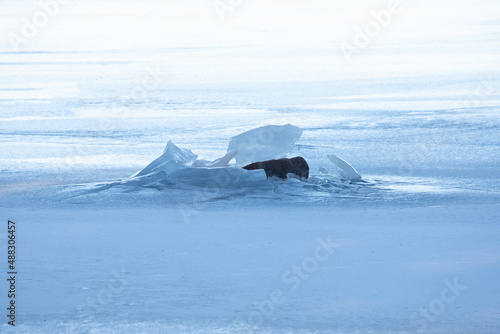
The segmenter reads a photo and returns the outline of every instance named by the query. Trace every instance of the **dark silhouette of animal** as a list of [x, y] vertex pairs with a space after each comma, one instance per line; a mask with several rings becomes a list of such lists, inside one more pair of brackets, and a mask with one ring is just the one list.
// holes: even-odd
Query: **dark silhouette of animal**
[[292, 173], [302, 178], [303, 176], [306, 180], [309, 175], [309, 167], [305, 159], [299, 156], [290, 159], [286, 158], [274, 160], [269, 160], [265, 161], [255, 162], [243, 167], [244, 169], [248, 170], [263, 169], [265, 172], [267, 177], [271, 177], [276, 176], [283, 179], [286, 179], [288, 173]]

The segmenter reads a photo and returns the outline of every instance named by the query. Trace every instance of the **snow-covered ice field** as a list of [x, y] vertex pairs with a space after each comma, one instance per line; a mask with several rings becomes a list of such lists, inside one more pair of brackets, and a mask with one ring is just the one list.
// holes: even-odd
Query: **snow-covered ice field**
[[[4, 262], [0, 287], [1, 333], [499, 333], [500, 327], [500, 144], [500, 6], [494, 1], [357, 1], [345, 4], [338, 1], [158, 1], [22, 1], [0, 3], [0, 260]], [[259, 171], [185, 169], [166, 178], [160, 172], [147, 178], [130, 178], [160, 156], [169, 140], [209, 162], [225, 155], [232, 137], [264, 125], [294, 125], [303, 130], [288, 156], [303, 156], [310, 165], [310, 179], [267, 180]], [[16, 221], [16, 327], [8, 325], [7, 220]], [[335, 155], [352, 164], [366, 182], [348, 182], [329, 157]]]

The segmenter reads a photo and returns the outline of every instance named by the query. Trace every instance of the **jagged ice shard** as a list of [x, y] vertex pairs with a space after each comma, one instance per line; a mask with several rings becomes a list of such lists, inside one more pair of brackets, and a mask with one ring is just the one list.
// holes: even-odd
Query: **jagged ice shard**
[[363, 180], [362, 179], [361, 175], [357, 172], [353, 166], [352, 166], [347, 162], [333, 154], [332, 155], [328, 155], [329, 160], [335, 164], [339, 169], [339, 171], [342, 177], [352, 182], [359, 181]]
[[[247, 170], [239, 167], [250, 162], [263, 161], [282, 158], [288, 155], [293, 148], [297, 140], [301, 137], [302, 131], [299, 127], [288, 124], [280, 126], [272, 125], [264, 126], [247, 131], [231, 138], [226, 155], [212, 161], [202, 160], [190, 150], [179, 147], [169, 140], [162, 154], [133, 176], [123, 180], [99, 185], [89, 191], [94, 192], [105, 190], [115, 186], [125, 186], [132, 189], [147, 188], [189, 188], [193, 187], [225, 189], [262, 189], [270, 186], [266, 181], [266, 173], [262, 170]], [[361, 177], [353, 167], [348, 163], [334, 155], [327, 156], [339, 169], [341, 176], [350, 181], [362, 181]], [[236, 164], [229, 164], [232, 159], [236, 159]]]
[[253, 162], [281, 158], [285, 157], [292, 149], [295, 143], [301, 136], [303, 131], [299, 127], [288, 124], [283, 126], [271, 125], [264, 126], [247, 131], [231, 138], [228, 148], [228, 152], [233, 151], [237, 151], [235, 157], [237, 166], [239, 166]]
[[161, 156], [154, 160], [147, 166], [134, 175], [132, 176], [135, 177], [145, 175], [162, 171], [168, 174], [183, 167], [189, 166], [195, 162], [198, 156], [191, 151], [186, 149], [179, 148], [170, 140], [169, 140], [166, 147]]

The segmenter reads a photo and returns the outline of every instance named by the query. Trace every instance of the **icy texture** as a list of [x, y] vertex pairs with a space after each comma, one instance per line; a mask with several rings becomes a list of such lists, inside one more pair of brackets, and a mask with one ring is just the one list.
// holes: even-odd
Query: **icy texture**
[[[497, 226], [498, 206], [451, 205], [405, 208], [400, 205], [380, 208], [325, 206], [279, 206], [275, 200], [269, 207], [242, 206], [213, 209], [200, 201], [181, 207], [166, 207], [166, 201], [154, 207], [142, 208], [130, 201], [114, 209], [76, 205], [64, 210], [2, 210], [0, 214], [6, 222], [8, 214], [27, 224], [22, 232], [24, 244], [22, 293], [19, 300], [25, 312], [15, 332], [5, 323], [0, 325], [0, 333], [64, 333], [70, 334], [151, 333], [202, 334], [287, 333], [291, 334], [362, 333], [499, 333], [499, 319], [489, 314], [498, 308], [498, 294], [492, 293], [492, 287], [497, 286], [500, 265], [498, 259], [500, 230]], [[447, 310], [427, 323], [429, 331], [420, 331], [426, 318], [418, 311], [440, 302], [445, 280], [452, 281], [469, 287], [458, 295], [446, 291], [448, 298], [455, 297], [454, 302], [444, 303]], [[269, 305], [272, 292], [280, 290], [287, 302], [274, 305], [272, 317], [260, 312], [260, 305]], [[332, 254], [317, 249], [319, 239], [325, 241], [330, 237], [334, 245]], [[308, 263], [319, 263], [319, 267], [306, 273]], [[262, 326], [253, 318], [254, 314], [262, 314]], [[284, 282], [282, 274], [295, 280]], [[416, 313], [415, 322], [409, 317]]]
[[270, 184], [266, 179], [265, 172], [262, 170], [248, 171], [238, 167], [199, 168], [188, 167], [180, 169], [171, 174], [170, 179], [176, 183], [177, 187], [187, 186], [194, 187], [199, 187], [208, 192], [218, 192], [222, 189], [232, 189], [236, 188], [243, 189], [246, 187], [258, 187], [263, 186], [268, 189], [270, 188]]
[[[131, 177], [124, 180], [91, 186], [86, 193], [94, 193], [109, 189], [115, 186], [126, 187], [127, 191], [143, 188], [153, 188], [157, 189], [172, 188], [183, 189], [197, 187], [212, 193], [216, 192], [238, 190], [249, 188], [247, 192], [264, 188], [267, 190], [271, 189], [271, 185], [267, 180], [263, 170], [249, 171], [228, 164], [235, 157], [239, 163], [247, 162], [245, 159], [253, 159], [249, 161], [266, 160], [283, 156], [289, 153], [295, 143], [301, 137], [302, 129], [289, 124], [282, 126], [270, 125], [250, 130], [232, 138], [228, 149], [228, 153], [222, 157], [211, 161], [197, 159], [197, 155], [190, 150], [177, 147], [170, 139], [161, 156], [154, 160], [147, 166]], [[231, 148], [238, 147], [241, 151]]]
[[[168, 174], [163, 171], [155, 172], [145, 175], [139, 176], [135, 176], [119, 181], [95, 185], [84, 186], [84, 194], [93, 194], [116, 187], [126, 192], [130, 192], [147, 188], [159, 190], [168, 189], [178, 192], [165, 195], [172, 195], [171, 202], [176, 201], [182, 203], [184, 198], [188, 203], [192, 200], [191, 196], [201, 195], [203, 200], [214, 199], [221, 195], [229, 195], [237, 193], [243, 195], [255, 192], [270, 192], [273, 188], [272, 183], [268, 181], [263, 170], [258, 170], [248, 171], [238, 167], [216, 167], [212, 168], [184, 167], [176, 170]], [[192, 194], [181, 196], [181, 190], [186, 190]]]
[[329, 160], [335, 164], [339, 169], [341, 176], [346, 179], [352, 182], [362, 180], [362, 178], [360, 174], [347, 162], [333, 154], [328, 156]]
[[[7, 326], [4, 307], [0, 333], [33, 334], [58, 333], [74, 334], [147, 333], [205, 334], [434, 333], [500, 333], [500, 299], [498, 295], [500, 260], [500, 71], [498, 1], [448, 0], [434, 2], [401, 1], [401, 11], [377, 38], [347, 61], [338, 48], [343, 41], [353, 46], [353, 29], [371, 27], [373, 8], [379, 15], [388, 9], [383, 2], [375, 9], [373, 1], [241, 1], [222, 1], [232, 6], [221, 22], [212, 6], [194, 1], [84, 1], [59, 7], [59, 13], [15, 52], [5, 37], [0, 54], [0, 217], [3, 223], [0, 244], [7, 244], [7, 219], [19, 222], [18, 325]], [[192, 168], [224, 163], [195, 160], [168, 174], [162, 169], [127, 179], [159, 156], [169, 138], [209, 161], [224, 155], [231, 136], [266, 124], [298, 124], [305, 131], [297, 143], [313, 174], [306, 183], [295, 179], [271, 181], [236, 168]], [[31, 20], [43, 9], [30, 6], [33, 1], [2, 1], [1, 31], [23, 37], [19, 18]], [[331, 153], [347, 159], [370, 183], [342, 181], [334, 175], [337, 168], [326, 156]], [[75, 187], [115, 180], [126, 183], [101, 192], [75, 197]], [[339, 246], [330, 254], [316, 251], [317, 240], [330, 237]], [[444, 288], [455, 279], [468, 288], [457, 296]], [[352, 21], [364, 12], [369, 20]], [[236, 173], [226, 182], [224, 171]], [[137, 90], [145, 82], [150, 89]]]
[[250, 130], [236, 136], [232, 137], [228, 147], [228, 152], [234, 150], [238, 151], [235, 157], [238, 166], [253, 162], [273, 159], [285, 157], [291, 150], [296, 142], [301, 136], [303, 131], [298, 127], [288, 124], [281, 126], [271, 125], [265, 126]]
[[229, 164], [230, 160], [232, 160], [235, 155], [236, 155], [237, 151], [229, 151], [226, 155], [222, 157], [210, 162], [205, 160], [197, 160], [193, 163], [193, 167], [227, 167]]
[[169, 140], [165, 149], [161, 156], [156, 159], [143, 169], [133, 176], [140, 176], [163, 171], [168, 174], [182, 167], [191, 165], [196, 159], [197, 155], [193, 154], [190, 150], [178, 148], [173, 142]]
[[239, 167], [229, 166], [229, 162], [237, 155], [237, 150], [232, 150], [222, 157], [211, 161], [197, 160], [198, 156], [190, 150], [178, 147], [170, 139], [161, 156], [154, 160], [149, 165], [132, 176], [124, 180], [94, 185], [87, 189], [86, 193], [96, 193], [117, 186], [124, 187], [128, 192], [142, 188], [152, 188], [161, 190], [166, 188], [185, 189], [191, 189], [195, 187], [204, 191], [209, 197], [222, 191], [241, 190], [250, 192], [250, 188], [254, 190], [262, 189], [271, 190], [271, 184], [267, 181], [264, 170], [248, 171]]

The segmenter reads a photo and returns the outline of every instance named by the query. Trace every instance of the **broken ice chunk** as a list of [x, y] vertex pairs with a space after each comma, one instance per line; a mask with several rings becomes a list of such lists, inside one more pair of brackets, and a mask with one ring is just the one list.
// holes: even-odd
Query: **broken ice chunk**
[[176, 146], [173, 142], [169, 140], [166, 147], [161, 156], [156, 159], [143, 169], [134, 175], [133, 177], [149, 174], [154, 172], [158, 172], [163, 171], [168, 174], [180, 168], [184, 167], [189, 166], [197, 159], [197, 155], [196, 155], [190, 150], [180, 148]]
[[281, 158], [285, 157], [292, 149], [295, 143], [301, 136], [303, 131], [298, 127], [289, 124], [281, 126], [271, 125], [261, 127], [247, 131], [231, 138], [228, 148], [228, 152], [230, 151], [237, 150], [235, 157], [237, 165], [241, 165], [253, 162]]

